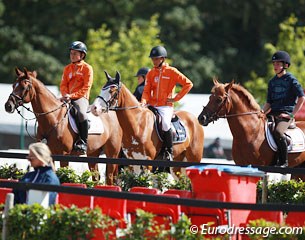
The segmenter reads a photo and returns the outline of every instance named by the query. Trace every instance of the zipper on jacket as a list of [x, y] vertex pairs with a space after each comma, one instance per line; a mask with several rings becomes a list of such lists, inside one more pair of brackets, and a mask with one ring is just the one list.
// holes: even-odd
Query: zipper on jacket
[[160, 71], [159, 75], [159, 79], [157, 89], [157, 100], [155, 106], [157, 106], [157, 105], [159, 101], [158, 102], [159, 96], [159, 87], [161, 79], [162, 71], [162, 65]]

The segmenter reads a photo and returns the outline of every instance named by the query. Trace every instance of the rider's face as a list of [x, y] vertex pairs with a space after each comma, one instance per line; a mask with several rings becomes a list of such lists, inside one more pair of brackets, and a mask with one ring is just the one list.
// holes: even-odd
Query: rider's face
[[283, 70], [284, 66], [284, 63], [279, 61], [275, 61], [274, 63], [273, 61], [273, 67], [274, 71], [277, 75], [279, 73]]
[[156, 58], [151, 58], [151, 59], [153, 63], [154, 67], [159, 67], [162, 62], [164, 61], [164, 57], [154, 57]]
[[70, 58], [71, 62], [77, 62], [81, 60], [82, 60], [82, 52], [74, 50], [70, 50]]

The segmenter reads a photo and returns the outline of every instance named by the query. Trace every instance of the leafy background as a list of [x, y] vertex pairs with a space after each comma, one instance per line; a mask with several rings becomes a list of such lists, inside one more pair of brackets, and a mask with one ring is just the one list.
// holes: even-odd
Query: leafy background
[[10, 83], [15, 79], [14, 70], [16, 66], [38, 71], [39, 79], [48, 84], [59, 84], [63, 68], [69, 62], [68, 47], [73, 40], [83, 40], [88, 46], [88, 62], [94, 66], [95, 80], [91, 95], [91, 101], [95, 98], [105, 80], [104, 69], [114, 76], [116, 71], [120, 71], [124, 83], [132, 90], [136, 87], [135, 72], [142, 66], [150, 66], [149, 51], [154, 45], [163, 44], [167, 49], [171, 63], [191, 79], [194, 83], [193, 93], [209, 93], [212, 85], [212, 79], [215, 75], [223, 82], [235, 81], [247, 87], [260, 103], [264, 102], [267, 81], [273, 74], [270, 62], [272, 53], [277, 49], [286, 50], [291, 54], [292, 60], [291, 73], [292, 71], [304, 86], [304, 52], [305, 0], [290, 1], [278, 0], [247, 1], [239, 0], [172, 0], [168, 1], [158, 0], [151, 1], [143, 0], [118, 0], [114, 1], [106, 0], [97, 1], [89, 0], [61, 1], [57, 0], [0, 0], [0, 83]]

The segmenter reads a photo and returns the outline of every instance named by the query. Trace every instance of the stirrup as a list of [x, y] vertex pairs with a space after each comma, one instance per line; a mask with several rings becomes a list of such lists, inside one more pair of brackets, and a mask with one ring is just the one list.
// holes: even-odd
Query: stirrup
[[288, 167], [288, 160], [287, 160], [283, 163], [278, 160], [275, 166], [277, 167], [284, 168]]
[[171, 153], [169, 151], [165, 151], [163, 155], [164, 156], [164, 160], [169, 161], [173, 161], [173, 157]]
[[75, 142], [74, 146], [74, 150], [78, 152], [82, 155], [86, 155], [87, 151], [87, 144], [81, 139], [79, 139], [79, 140]]

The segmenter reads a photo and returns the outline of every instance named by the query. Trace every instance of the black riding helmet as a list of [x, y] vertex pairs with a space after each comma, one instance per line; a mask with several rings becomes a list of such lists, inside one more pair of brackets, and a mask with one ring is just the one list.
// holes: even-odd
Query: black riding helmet
[[277, 51], [277, 52], [273, 54], [272, 58], [272, 62], [279, 62], [277, 61], [283, 62], [289, 65], [287, 66], [289, 67], [291, 63], [289, 54], [287, 52], [283, 51]]
[[135, 76], [136, 77], [141, 76], [145, 77], [147, 73], [148, 73], [150, 69], [147, 67], [143, 67], [139, 69]]
[[167, 58], [167, 53], [166, 49], [162, 46], [156, 46], [152, 48], [149, 56], [151, 58], [155, 58], [162, 57]]
[[87, 53], [87, 48], [85, 44], [83, 42], [79, 41], [76, 41], [72, 42], [69, 48], [69, 50], [74, 50], [79, 51], [85, 54], [84, 58], [86, 57]]

